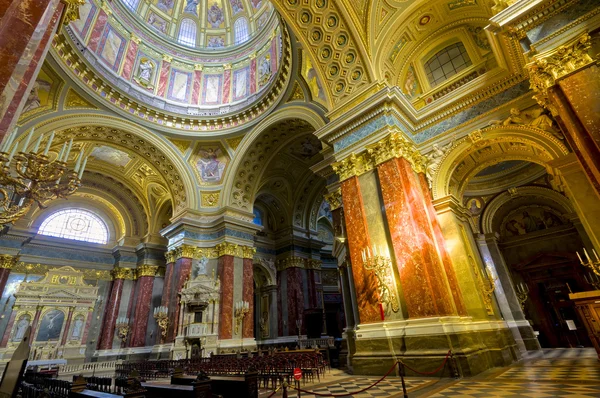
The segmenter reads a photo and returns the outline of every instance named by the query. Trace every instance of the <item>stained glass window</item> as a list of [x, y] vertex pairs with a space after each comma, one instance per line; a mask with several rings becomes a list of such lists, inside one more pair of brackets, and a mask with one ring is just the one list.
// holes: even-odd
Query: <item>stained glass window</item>
[[43, 222], [38, 231], [38, 234], [56, 237], [83, 241], [104, 244], [108, 243], [108, 228], [101, 218], [95, 214], [89, 211], [81, 209], [72, 209], [59, 210], [52, 214]]

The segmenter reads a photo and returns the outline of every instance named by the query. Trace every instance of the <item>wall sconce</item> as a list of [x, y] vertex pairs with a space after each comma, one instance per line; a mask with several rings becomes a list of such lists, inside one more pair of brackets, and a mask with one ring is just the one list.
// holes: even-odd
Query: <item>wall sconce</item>
[[517, 292], [516, 292], [519, 303], [523, 311], [524, 311], [525, 303], [528, 299], [528, 297], [529, 289], [527, 285], [522, 283], [520, 283], [516, 286], [517, 288]]
[[165, 306], [158, 306], [160, 307], [155, 307], [153, 315], [158, 325], [161, 330], [161, 334], [162, 338], [166, 337], [168, 327], [170, 322], [168, 318], [168, 308]]
[[249, 303], [246, 301], [240, 301], [235, 303], [235, 316], [236, 320], [235, 333], [238, 334], [239, 332], [240, 325], [242, 324], [243, 320], [243, 319], [249, 311]]
[[125, 317], [119, 317], [116, 322], [117, 334], [123, 343], [126, 341], [127, 337], [130, 333], [129, 318]]

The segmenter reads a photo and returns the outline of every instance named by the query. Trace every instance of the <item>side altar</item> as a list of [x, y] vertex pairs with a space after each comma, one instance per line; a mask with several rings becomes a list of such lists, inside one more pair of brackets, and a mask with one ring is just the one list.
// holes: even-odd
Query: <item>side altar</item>
[[0, 350], [0, 361], [8, 361], [23, 338], [28, 327], [31, 326], [31, 345], [30, 360], [40, 360], [63, 359], [73, 362], [83, 362], [85, 357], [85, 344], [92, 319], [92, 314], [98, 295], [98, 288], [84, 283], [84, 274], [69, 266], [50, 269], [41, 280], [21, 283], [14, 294], [15, 301], [3, 340], [7, 342], [6, 347]]

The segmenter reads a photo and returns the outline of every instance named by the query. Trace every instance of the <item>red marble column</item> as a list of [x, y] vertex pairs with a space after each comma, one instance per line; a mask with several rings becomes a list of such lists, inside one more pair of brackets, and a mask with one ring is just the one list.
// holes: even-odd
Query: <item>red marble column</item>
[[84, 329], [83, 336], [81, 341], [84, 346], [86, 344], [89, 333], [90, 326], [93, 318], [93, 313], [91, 310], [88, 314]]
[[191, 272], [192, 260], [191, 258], [180, 258], [176, 260], [175, 267], [174, 289], [172, 295], [169, 311], [170, 317], [172, 315], [173, 323], [169, 325], [169, 333], [167, 337], [169, 342], [174, 340], [177, 335], [177, 331], [179, 326], [179, 321], [181, 314], [181, 304], [179, 298], [179, 294], [184, 286], [189, 277]]
[[300, 333], [306, 328], [303, 315], [304, 305], [304, 296], [301, 271], [301, 268], [289, 268], [285, 271], [287, 278], [287, 297], [288, 321], [288, 335], [298, 335], [298, 329], [296, 325], [296, 320], [302, 320], [302, 329]]
[[221, 284], [220, 312], [219, 317], [219, 339], [232, 339], [233, 323], [233, 294], [234, 272], [234, 257], [230, 255], [224, 255], [218, 258], [218, 273]]
[[115, 279], [113, 282], [106, 306], [106, 311], [103, 323], [98, 349], [103, 350], [112, 349], [115, 327], [118, 316], [121, 299], [123, 291], [124, 279]]
[[13, 0], [8, 7], [0, 20], [0, 59], [2, 59], [2, 65], [0, 69], [0, 139], [13, 128], [39, 69], [49, 47], [51, 37], [55, 31], [64, 6], [57, 0], [32, 0], [27, 3]]
[[345, 210], [345, 219], [350, 259], [353, 265], [352, 270], [358, 310], [359, 319], [359, 323], [370, 323], [382, 321], [384, 317], [383, 307], [379, 302], [379, 298], [377, 281], [375, 275], [371, 272], [367, 272], [362, 266], [362, 252], [371, 246], [367, 225], [366, 215], [362, 196], [359, 184], [358, 177], [352, 177], [342, 182], [341, 187], [343, 205]]
[[73, 314], [73, 307], [69, 307], [69, 311], [64, 329], [63, 330], [63, 335], [61, 341], [61, 345], [65, 345], [67, 341], [68, 336]]
[[434, 239], [442, 259], [447, 278], [457, 311], [459, 315], [467, 316], [467, 310], [459, 286], [457, 278], [445, 241], [441, 228], [437, 218], [437, 212], [436, 212], [432, 202], [428, 182], [424, 173], [419, 173], [418, 176], [420, 185], [422, 189], [424, 199], [427, 213], [432, 225]]
[[414, 318], [457, 314], [447, 280], [444, 266], [434, 238], [433, 229], [428, 214], [418, 178], [407, 160], [395, 158], [381, 164], [377, 168], [394, 253], [409, 317]]
[[243, 283], [242, 300], [249, 302], [249, 311], [245, 317], [243, 323], [242, 338], [254, 338], [254, 290], [253, 267], [253, 259], [243, 258]]
[[146, 335], [148, 322], [148, 318], [150, 314], [150, 310], [154, 280], [154, 276], [140, 276], [137, 281], [137, 296], [135, 302], [135, 307], [133, 317], [133, 321], [132, 332], [130, 340], [130, 347], [141, 347], [145, 346], [146, 340]]
[[4, 291], [8, 278], [10, 274], [11, 270], [10, 268], [0, 268], [0, 297]]
[[126, 80], [130, 80], [132, 76], [133, 72], [133, 68], [135, 63], [135, 59], [138, 51], [138, 45], [135, 40], [131, 39], [129, 43], [128, 49], [125, 56], [124, 67], [123, 65], [122, 75]]
[[277, 316], [278, 314], [277, 322], [278, 336], [284, 336], [283, 319], [283, 301], [282, 286], [282, 282], [284, 275], [284, 271], [278, 271], [277, 274]]
[[3, 348], [7, 346], [7, 343], [10, 336], [11, 331], [12, 331], [16, 316], [17, 312], [17, 311], [13, 310], [10, 317], [6, 327], [4, 335], [0, 344], [0, 348], [1, 346]]
[[315, 271], [312, 269], [307, 269], [307, 284], [308, 304], [309, 308], [317, 308], [317, 292], [315, 278]]

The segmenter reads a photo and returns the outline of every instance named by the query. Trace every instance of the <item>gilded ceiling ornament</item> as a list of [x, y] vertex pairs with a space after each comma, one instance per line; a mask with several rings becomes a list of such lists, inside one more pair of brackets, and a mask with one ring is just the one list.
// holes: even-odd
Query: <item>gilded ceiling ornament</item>
[[292, 93], [288, 102], [299, 100], [300, 101], [304, 101], [305, 97], [303, 92], [302, 89], [298, 83], [299, 82], [295, 82], [293, 88]]
[[137, 278], [139, 278], [143, 276], [148, 276], [152, 277], [156, 276], [159, 267], [157, 266], [147, 265], [137, 266], [136, 272]]
[[529, 74], [531, 87], [537, 94], [535, 98], [541, 106], [548, 108], [554, 114], [556, 114], [556, 109], [550, 105], [548, 98], [548, 89], [556, 84], [556, 80], [565, 76], [594, 62], [589, 53], [592, 44], [590, 35], [587, 32], [568, 43], [555, 49], [535, 56], [532, 62], [526, 65]]
[[241, 142], [244, 137], [243, 135], [229, 139], [226, 140], [226, 141], [230, 148], [231, 148], [235, 151]]
[[325, 201], [327, 201], [330, 207], [331, 211], [335, 210], [339, 208], [343, 205], [342, 200], [341, 189], [338, 188], [338, 189], [332, 192], [325, 195], [324, 196]]
[[189, 141], [181, 140], [170, 139], [169, 141], [170, 141], [179, 149], [181, 153], [185, 153], [186, 151], [189, 147], [190, 143]]
[[93, 105], [89, 102], [80, 96], [77, 92], [70, 88], [67, 93], [64, 104], [65, 109], [97, 109], [97, 107]]
[[220, 191], [216, 191], [218, 192], [202, 192], [201, 195], [201, 206], [204, 207], [217, 207], [219, 201]]

